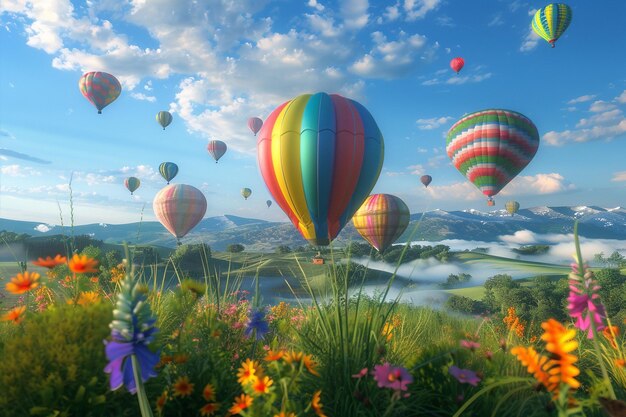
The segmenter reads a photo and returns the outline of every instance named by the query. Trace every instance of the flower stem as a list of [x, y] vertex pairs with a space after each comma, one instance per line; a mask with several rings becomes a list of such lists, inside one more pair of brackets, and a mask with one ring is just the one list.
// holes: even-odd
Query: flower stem
[[[611, 399], [616, 400], [617, 398], [613, 389], [611, 380], [609, 376], [600, 351], [600, 347], [598, 341], [598, 335], [595, 324], [593, 321], [593, 317], [589, 317], [591, 324], [594, 337], [593, 338], [594, 350], [598, 360], [601, 370], [603, 378], [608, 387], [609, 393]], [[590, 313], [588, 314], [591, 316], [593, 315]]]
[[137, 389], [137, 395], [139, 403], [141, 415], [143, 417], [153, 417], [152, 411], [150, 407], [149, 401], [146, 394], [141, 375], [139, 362], [137, 359], [135, 354], [132, 354], [131, 357], [133, 372], [134, 377]]

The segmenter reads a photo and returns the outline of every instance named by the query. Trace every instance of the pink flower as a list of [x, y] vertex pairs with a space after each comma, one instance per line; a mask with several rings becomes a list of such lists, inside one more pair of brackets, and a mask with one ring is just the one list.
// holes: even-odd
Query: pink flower
[[393, 389], [397, 391], [404, 391], [408, 390], [407, 385], [413, 382], [413, 377], [408, 371], [408, 370], [402, 367], [393, 367], [388, 363], [381, 365], [376, 365], [372, 373], [379, 386]]
[[596, 331], [601, 331], [606, 327], [603, 320], [606, 316], [605, 308], [600, 300], [599, 291], [601, 288], [597, 283], [591, 271], [585, 263], [582, 274], [580, 273], [578, 264], [572, 264], [572, 272], [569, 276], [569, 284], [570, 292], [568, 298], [568, 308], [570, 316], [576, 319], [575, 326], [584, 331], [587, 331], [587, 337], [592, 340], [594, 333], [593, 331], [592, 320], [595, 325]]
[[358, 379], [363, 377], [367, 375], [368, 369], [369, 368], [364, 368], [361, 370], [356, 374], [352, 375], [353, 378], [357, 378]]
[[477, 342], [476, 342], [469, 340], [464, 339], [460, 341], [460, 346], [462, 347], [470, 350], [473, 351], [479, 348], [480, 346], [481, 345]]
[[467, 383], [472, 385], [476, 387], [481, 380], [474, 371], [469, 370], [465, 369], [461, 369], [455, 366], [450, 366], [449, 373], [457, 379], [461, 383]]

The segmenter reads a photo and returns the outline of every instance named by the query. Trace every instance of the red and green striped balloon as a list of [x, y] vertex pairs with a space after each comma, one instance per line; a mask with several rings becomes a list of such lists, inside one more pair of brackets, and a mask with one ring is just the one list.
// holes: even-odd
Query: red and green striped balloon
[[352, 219], [354, 226], [361, 236], [380, 252], [382, 252], [394, 243], [402, 234], [406, 229], [409, 223], [410, 217], [410, 213], [408, 207], [401, 199], [395, 196], [387, 194], [375, 194], [368, 197], [354, 215]]
[[200, 190], [192, 186], [184, 184], [170, 184], [158, 192], [153, 201], [153, 209], [157, 218], [168, 231], [178, 239], [182, 238], [202, 220], [207, 208], [207, 202], [205, 197]]
[[99, 115], [102, 111], [102, 109], [118, 98], [121, 92], [121, 84], [113, 75], [103, 72], [88, 72], [83, 75], [79, 81], [79, 87], [82, 95], [90, 101], [97, 109]]
[[454, 124], [448, 132], [446, 142], [446, 150], [454, 166], [485, 195], [489, 198], [489, 203], [493, 204], [492, 197], [500, 191], [517, 175], [527, 166], [537, 152], [539, 144], [539, 135], [536, 127], [531, 120], [522, 114], [514, 111], [497, 109], [488, 109], [466, 115]]

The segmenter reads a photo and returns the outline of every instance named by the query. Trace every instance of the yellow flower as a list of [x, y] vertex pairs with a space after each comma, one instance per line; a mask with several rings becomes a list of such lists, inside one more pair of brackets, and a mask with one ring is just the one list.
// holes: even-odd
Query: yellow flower
[[214, 386], [209, 383], [204, 387], [203, 392], [203, 397], [206, 401], [210, 401], [215, 399], [215, 394], [216, 394]]
[[246, 394], [243, 394], [239, 397], [235, 397], [235, 401], [229, 411], [232, 414], [238, 414], [242, 411], [248, 408], [252, 405], [253, 401], [252, 397]]
[[537, 353], [533, 347], [526, 348], [521, 346], [511, 348], [511, 353], [516, 356], [518, 360], [522, 363], [522, 365], [527, 367], [527, 371], [533, 375], [537, 381], [544, 385], [548, 391], [552, 391], [557, 387], [549, 381], [550, 375], [543, 369], [548, 361], [548, 358]]
[[94, 304], [100, 301], [100, 299], [99, 294], [95, 291], [84, 291], [82, 292], [81, 292], [77, 301], [78, 306], [79, 305], [85, 305]]
[[202, 416], [209, 416], [218, 411], [220, 407], [220, 403], [207, 403], [207, 404], [203, 406], [200, 410], [201, 417]]
[[37, 261], [33, 261], [32, 264], [50, 269], [51, 269], [59, 265], [63, 264], [67, 262], [67, 258], [58, 254], [53, 258], [49, 256], [44, 259], [40, 257], [39, 257]]
[[25, 271], [24, 273], [19, 273], [14, 277], [11, 278], [11, 282], [6, 283], [6, 290], [11, 293], [16, 295], [25, 293], [36, 288], [39, 284], [40, 274], [33, 272]]
[[303, 352], [298, 352], [292, 351], [290, 352], [286, 352], [283, 358], [283, 359], [286, 363], [293, 364], [297, 366], [302, 361], [304, 354]]
[[242, 385], [244, 385], [256, 382], [261, 373], [261, 369], [259, 365], [254, 361], [249, 359], [242, 363], [242, 366], [239, 370], [237, 375], [238, 377], [238, 382]]
[[5, 321], [12, 321], [16, 324], [20, 323], [23, 320], [26, 309], [26, 306], [22, 306], [20, 307], [16, 307], [9, 311], [4, 315], [0, 318], [0, 320]]
[[321, 398], [321, 390], [317, 390], [314, 394], [312, 399], [311, 406], [314, 411], [318, 417], [326, 417], [322, 409]]
[[385, 337], [388, 342], [391, 341], [391, 340], [393, 336], [393, 331], [394, 327], [392, 323], [386, 322], [384, 326], [381, 333], [382, 336]]
[[309, 355], [303, 355], [302, 361], [305, 366], [310, 373], [316, 376], [320, 376], [319, 373], [314, 368], [318, 365], [312, 359], [312, 355], [308, 354]]
[[253, 387], [254, 392], [260, 394], [267, 394], [270, 392], [270, 388], [273, 384], [273, 380], [270, 377], [266, 376], [262, 378], [258, 378], [256, 382], [254, 382]]
[[572, 340], [575, 336], [577, 332], [573, 329], [567, 329], [560, 323], [552, 318], [541, 324], [545, 332], [541, 337], [546, 343], [546, 350], [550, 352], [554, 355], [555, 359], [551, 359], [547, 365], [549, 368], [550, 382], [557, 384], [564, 383], [568, 385], [573, 389], [577, 389], [581, 384], [574, 378], [581, 372], [574, 364], [578, 359], [576, 356], [569, 353], [578, 348], [578, 341]]
[[174, 396], [187, 397], [193, 393], [194, 384], [190, 383], [187, 376], [180, 376], [176, 381], [173, 386]]
[[77, 273], [95, 273], [99, 272], [94, 268], [99, 264], [97, 260], [90, 258], [86, 255], [81, 255], [75, 254], [69, 262], [69, 268], [72, 272]]

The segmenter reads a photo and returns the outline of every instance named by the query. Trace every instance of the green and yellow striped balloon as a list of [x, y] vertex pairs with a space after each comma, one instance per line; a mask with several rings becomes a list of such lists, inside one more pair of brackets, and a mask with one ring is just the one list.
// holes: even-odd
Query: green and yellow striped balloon
[[520, 204], [516, 201], [509, 201], [505, 203], [505, 208], [511, 215], [512, 216], [519, 210], [520, 206]]
[[572, 13], [571, 9], [568, 5], [560, 3], [552, 3], [545, 7], [538, 10], [535, 14], [532, 23], [532, 27], [536, 34], [548, 42], [554, 47], [556, 41], [564, 32], [570, 24], [572, 17]]
[[352, 218], [353, 224], [361, 236], [380, 252], [382, 252], [394, 243], [402, 234], [406, 229], [409, 223], [410, 217], [410, 213], [406, 204], [399, 198], [395, 196], [387, 194], [376, 194], [368, 196], [362, 205], [356, 212]]

